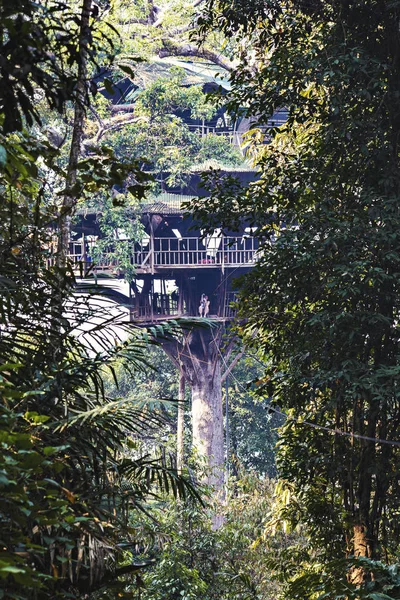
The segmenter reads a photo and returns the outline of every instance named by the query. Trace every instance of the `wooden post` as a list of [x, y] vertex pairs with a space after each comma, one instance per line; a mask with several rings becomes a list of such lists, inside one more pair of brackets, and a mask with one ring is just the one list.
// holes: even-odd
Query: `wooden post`
[[149, 259], [151, 271], [151, 274], [154, 274], [154, 235], [153, 224], [152, 219], [150, 215], [148, 215], [150, 227], [150, 232], [149, 249], [150, 259]]
[[183, 277], [181, 273], [179, 276], [178, 295], [178, 304], [177, 308], [178, 316], [181, 316], [183, 313]]
[[82, 233], [82, 253], [81, 257], [83, 265], [82, 272], [83, 272], [82, 277], [85, 277], [87, 270], [87, 261], [86, 242], [85, 235], [86, 234]]
[[177, 467], [178, 473], [181, 473], [184, 463], [184, 415], [185, 385], [185, 379], [182, 367], [180, 367], [179, 380], [178, 408], [177, 431]]

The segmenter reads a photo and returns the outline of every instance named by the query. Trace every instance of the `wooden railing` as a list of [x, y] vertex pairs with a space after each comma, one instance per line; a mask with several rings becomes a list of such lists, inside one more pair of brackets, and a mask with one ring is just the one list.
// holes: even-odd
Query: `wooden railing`
[[[256, 262], [258, 249], [258, 239], [250, 236], [230, 237], [210, 237], [204, 240], [198, 237], [187, 237], [179, 239], [175, 237], [147, 239], [143, 244], [126, 241], [118, 243], [131, 244], [131, 263], [141, 270], [150, 272], [158, 268], [217, 267], [250, 266]], [[106, 253], [99, 255], [96, 251], [96, 242], [85, 242], [85, 249], [82, 243], [70, 242], [70, 260], [78, 266], [83, 263], [87, 268], [93, 264], [98, 271], [113, 271], [118, 270], [117, 261], [109, 260]]]
[[171, 267], [183, 267], [194, 266], [198, 267], [215, 266], [244, 266], [253, 264], [257, 259], [258, 239], [251, 237], [242, 236], [238, 237], [231, 237], [209, 238], [203, 242], [199, 237], [171, 238], [157, 238], [145, 248], [135, 247], [132, 258], [134, 264], [144, 269], [147, 265], [154, 268]]

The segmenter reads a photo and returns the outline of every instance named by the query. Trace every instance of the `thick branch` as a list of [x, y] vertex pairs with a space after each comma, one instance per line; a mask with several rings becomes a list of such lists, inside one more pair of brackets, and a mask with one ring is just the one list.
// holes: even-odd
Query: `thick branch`
[[133, 111], [135, 107], [135, 103], [129, 103], [131, 104], [126, 104], [112, 105], [111, 108], [111, 112], [131, 112]]
[[161, 59], [170, 56], [177, 56], [196, 57], [205, 59], [219, 66], [228, 71], [233, 71], [233, 64], [223, 56], [204, 48], [200, 48], [192, 44], [172, 44], [167, 40], [163, 40], [164, 46], [163, 48], [159, 50], [158, 54]]
[[93, 106], [89, 106], [90, 110], [95, 117], [99, 125], [99, 127], [103, 127], [104, 123], [103, 121], [96, 110]]
[[195, 25], [193, 23], [189, 23], [189, 24], [176, 28], [170, 31], [170, 34], [173, 36], [182, 35], [180, 34], [186, 33], [195, 29]]
[[243, 352], [239, 352], [228, 367], [226, 371], [222, 374], [221, 378], [221, 382], [222, 384], [232, 371], [242, 357], [243, 356]]
[[94, 146], [98, 144], [101, 139], [105, 134], [110, 132], [115, 131], [126, 125], [141, 121], [147, 122], [149, 120], [148, 117], [135, 115], [132, 113], [128, 113], [123, 115], [119, 115], [106, 121], [104, 121], [102, 127], [100, 127], [95, 137], [89, 139], [84, 142], [85, 147]]

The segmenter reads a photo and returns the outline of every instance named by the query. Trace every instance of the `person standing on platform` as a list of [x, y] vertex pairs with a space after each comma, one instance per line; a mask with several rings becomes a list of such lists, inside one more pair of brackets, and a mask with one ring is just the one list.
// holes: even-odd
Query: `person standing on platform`
[[200, 317], [201, 317], [205, 316], [206, 300], [207, 297], [206, 297], [204, 293], [203, 293], [200, 300], [199, 309], [198, 308], [199, 312]]
[[209, 313], [210, 307], [210, 302], [207, 295], [206, 297], [205, 295], [204, 308], [204, 317], [207, 317]]

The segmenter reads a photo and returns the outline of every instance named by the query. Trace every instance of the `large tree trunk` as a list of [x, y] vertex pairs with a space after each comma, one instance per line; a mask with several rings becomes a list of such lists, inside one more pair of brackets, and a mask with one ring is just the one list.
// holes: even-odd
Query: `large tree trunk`
[[219, 497], [223, 500], [224, 494], [224, 441], [221, 378], [220, 351], [219, 346], [223, 329], [210, 328], [212, 329], [196, 329], [186, 336], [183, 343], [175, 342], [165, 342], [163, 346], [168, 355], [184, 375], [186, 382], [191, 386], [192, 398], [193, 446], [197, 451], [200, 457], [206, 459], [206, 472], [203, 478], [204, 483], [213, 486]]
[[[356, 558], [369, 556], [369, 542], [366, 525], [356, 524], [353, 528], [353, 549], [354, 557]], [[362, 567], [353, 567], [349, 572], [348, 578], [351, 583], [359, 587], [365, 583], [368, 579], [368, 572]]]
[[217, 357], [214, 362], [208, 362], [197, 368], [191, 382], [192, 394], [193, 446], [201, 456], [206, 457], [208, 462], [209, 472], [206, 478], [208, 484], [212, 486], [223, 496], [224, 478], [224, 439], [221, 382], [221, 371], [219, 359]]

